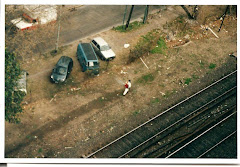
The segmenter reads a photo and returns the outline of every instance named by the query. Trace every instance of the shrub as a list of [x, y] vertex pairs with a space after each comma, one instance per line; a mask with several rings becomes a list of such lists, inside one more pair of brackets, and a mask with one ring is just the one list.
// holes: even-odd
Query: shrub
[[161, 35], [157, 32], [159, 31], [154, 30], [152, 31], [141, 37], [141, 38], [138, 42], [136, 46], [135, 45], [134, 49], [130, 50], [129, 58], [128, 63], [130, 63], [136, 60], [136, 59], [141, 57], [146, 54], [150, 52], [153, 47], [157, 45], [156, 44], [160, 36]]

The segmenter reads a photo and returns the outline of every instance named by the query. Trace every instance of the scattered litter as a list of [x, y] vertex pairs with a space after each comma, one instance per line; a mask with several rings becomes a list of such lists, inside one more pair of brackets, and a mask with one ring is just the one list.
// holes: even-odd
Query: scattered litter
[[150, 69], [148, 67], [144, 62], [140, 56], [140, 58], [141, 60], [146, 67], [146, 68]]
[[54, 99], [57, 95], [56, 93], [54, 96], [50, 101], [51, 104], [52, 100], [54, 100]]
[[162, 92], [160, 92], [162, 95], [163, 96], [166, 94]]
[[171, 68], [169, 67], [168, 67], [167, 70]]
[[39, 137], [38, 136], [34, 136], [35, 139]]
[[65, 147], [65, 149], [69, 149], [74, 147]]
[[82, 88], [71, 88], [71, 92], [72, 91], [80, 90]]
[[124, 48], [128, 48], [130, 45], [131, 44], [124, 44]]
[[125, 72], [122, 70], [121, 69], [121, 74], [127, 74], [127, 72]]
[[206, 27], [206, 30], [210, 30], [216, 38], [219, 38], [213, 31], [210, 27]]

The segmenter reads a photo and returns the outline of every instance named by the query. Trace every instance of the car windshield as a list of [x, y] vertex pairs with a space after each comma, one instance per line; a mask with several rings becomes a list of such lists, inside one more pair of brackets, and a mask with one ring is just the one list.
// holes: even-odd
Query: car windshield
[[55, 72], [62, 75], [66, 74], [67, 69], [64, 67], [63, 67], [60, 66], [56, 68]]
[[105, 51], [110, 49], [111, 48], [107, 45], [105, 45], [101, 47], [101, 51]]

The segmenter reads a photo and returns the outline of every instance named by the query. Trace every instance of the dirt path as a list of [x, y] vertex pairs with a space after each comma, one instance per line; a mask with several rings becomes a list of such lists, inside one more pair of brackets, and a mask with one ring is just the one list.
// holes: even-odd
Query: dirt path
[[[184, 11], [180, 8], [176, 7], [176, 12], [172, 12], [175, 8], [171, 7], [166, 10], [154, 15], [149, 20], [149, 24], [145, 25], [139, 29], [128, 33], [120, 33], [112, 30], [100, 33], [83, 40], [85, 42], [96, 36], [101, 36], [111, 45], [113, 50], [117, 53], [117, 57], [109, 66], [107, 71], [105, 62], [101, 62], [102, 71], [96, 78], [80, 72], [80, 67], [75, 55], [76, 47], [79, 41], [65, 48], [62, 53], [53, 57], [43, 57], [39, 60], [23, 64], [24, 68], [31, 72], [29, 79], [29, 93], [25, 99], [28, 104], [24, 105], [25, 110], [21, 117], [21, 123], [17, 125], [6, 123], [6, 153], [7, 157], [80, 157], [93, 149], [122, 134], [151, 116], [160, 112], [160, 111], [148, 108], [152, 106], [163, 106], [171, 103], [166, 101], [180, 89], [188, 86], [184, 83], [186, 79], [190, 79], [192, 84], [198, 84], [200, 78], [205, 77], [207, 73], [213, 73], [215, 66], [218, 68], [228, 61], [228, 53], [236, 51], [236, 27], [226, 27], [229, 33], [223, 32], [219, 34], [221, 40], [217, 39], [210, 34], [204, 39], [199, 40], [195, 39], [187, 46], [176, 48], [169, 48], [167, 55], [159, 54], [153, 54], [142, 58], [148, 66], [149, 71], [140, 60], [128, 65], [127, 64], [129, 50], [136, 44], [140, 37], [153, 29], [157, 28], [162, 29], [162, 26], [168, 21], [175, 18]], [[57, 60], [62, 55], [67, 55], [73, 58], [74, 62], [74, 68], [66, 83], [61, 85], [49, 84], [49, 78], [50, 72], [49, 67], [53, 66]], [[126, 97], [121, 96], [123, 89], [122, 83], [130, 78], [133, 82], [133, 87]], [[130, 48], [123, 48], [124, 43], [130, 43]], [[214, 69], [210, 68], [210, 64], [214, 64]], [[121, 70], [127, 73], [121, 73]]]

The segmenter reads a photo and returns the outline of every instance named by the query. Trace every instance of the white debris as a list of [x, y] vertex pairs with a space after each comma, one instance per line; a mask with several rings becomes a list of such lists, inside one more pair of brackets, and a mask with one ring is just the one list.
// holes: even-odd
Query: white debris
[[124, 44], [124, 48], [128, 48], [130, 45], [131, 44]]
[[72, 91], [80, 90], [82, 88], [71, 88], [71, 92]]
[[121, 69], [121, 74], [127, 74], [127, 72], [125, 72], [122, 70]]
[[146, 67], [146, 68], [150, 69], [148, 67], [142, 59], [140, 56], [140, 58], [141, 60]]

